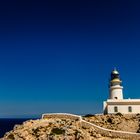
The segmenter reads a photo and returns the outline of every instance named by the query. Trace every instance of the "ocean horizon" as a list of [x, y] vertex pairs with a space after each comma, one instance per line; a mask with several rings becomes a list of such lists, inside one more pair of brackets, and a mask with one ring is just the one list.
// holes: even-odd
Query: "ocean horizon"
[[25, 121], [32, 119], [39, 119], [37, 118], [0, 118], [0, 138], [3, 137], [6, 132], [8, 132], [13, 129], [16, 124], [19, 125], [17, 124], [21, 124]]

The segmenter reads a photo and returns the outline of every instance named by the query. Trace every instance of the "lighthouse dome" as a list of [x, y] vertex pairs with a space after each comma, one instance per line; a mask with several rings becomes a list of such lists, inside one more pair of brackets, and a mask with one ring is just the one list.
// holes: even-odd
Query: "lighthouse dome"
[[119, 74], [119, 72], [115, 69], [110, 73], [113, 74]]
[[120, 79], [119, 73], [115, 68], [111, 73], [111, 80], [116, 79]]

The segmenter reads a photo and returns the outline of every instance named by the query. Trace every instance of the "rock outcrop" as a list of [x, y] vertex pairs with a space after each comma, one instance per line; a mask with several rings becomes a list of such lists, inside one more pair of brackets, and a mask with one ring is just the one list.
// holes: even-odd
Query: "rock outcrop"
[[118, 114], [114, 114], [102, 115], [87, 115], [87, 117], [82, 118], [89, 122], [93, 123], [104, 128], [110, 129], [113, 130], [125, 131], [139, 133], [140, 131], [140, 114], [124, 115], [123, 115], [119, 113]]
[[[107, 136], [104, 135], [100, 133], [93, 127], [83, 127], [82, 122], [81, 120], [74, 120], [67, 118], [52, 118], [46, 119], [48, 118], [44, 119], [32, 120], [27, 121], [20, 125], [15, 125], [13, 129], [9, 132], [6, 133], [3, 138], [0, 139], [1, 140], [113, 140], [111, 139], [118, 140], [124, 140], [118, 136], [117, 137], [113, 137], [113, 135]], [[116, 130], [122, 130], [132, 132], [139, 132], [139, 121], [140, 115], [93, 115], [91, 116], [87, 116], [82, 118], [87, 121], [95, 124], [102, 127], [111, 129]]]

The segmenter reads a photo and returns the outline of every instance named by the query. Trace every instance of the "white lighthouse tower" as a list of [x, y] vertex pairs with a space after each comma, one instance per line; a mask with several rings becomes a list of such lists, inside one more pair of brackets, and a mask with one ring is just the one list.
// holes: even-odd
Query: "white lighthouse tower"
[[123, 82], [120, 80], [120, 76], [119, 73], [115, 68], [111, 73], [111, 77], [109, 89], [110, 91], [110, 95], [109, 99], [123, 99], [123, 88], [121, 84]]
[[112, 114], [120, 112], [120, 113], [125, 114], [135, 114], [140, 113], [140, 99], [124, 99], [123, 96], [123, 90], [122, 81], [120, 80], [120, 76], [118, 71], [115, 68], [111, 73], [111, 77], [109, 83], [109, 98], [105, 101], [103, 103], [103, 110], [104, 114]]

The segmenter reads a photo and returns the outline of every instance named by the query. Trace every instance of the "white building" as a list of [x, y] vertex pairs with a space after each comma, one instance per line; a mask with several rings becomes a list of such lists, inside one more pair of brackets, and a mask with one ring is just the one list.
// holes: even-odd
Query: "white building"
[[119, 112], [123, 114], [125, 114], [140, 113], [140, 99], [123, 99], [123, 90], [122, 81], [120, 80], [120, 76], [118, 71], [115, 69], [114, 69], [111, 74], [111, 78], [109, 86], [109, 99], [106, 100], [108, 101], [104, 101], [103, 104], [103, 110], [104, 114], [111, 114]]

